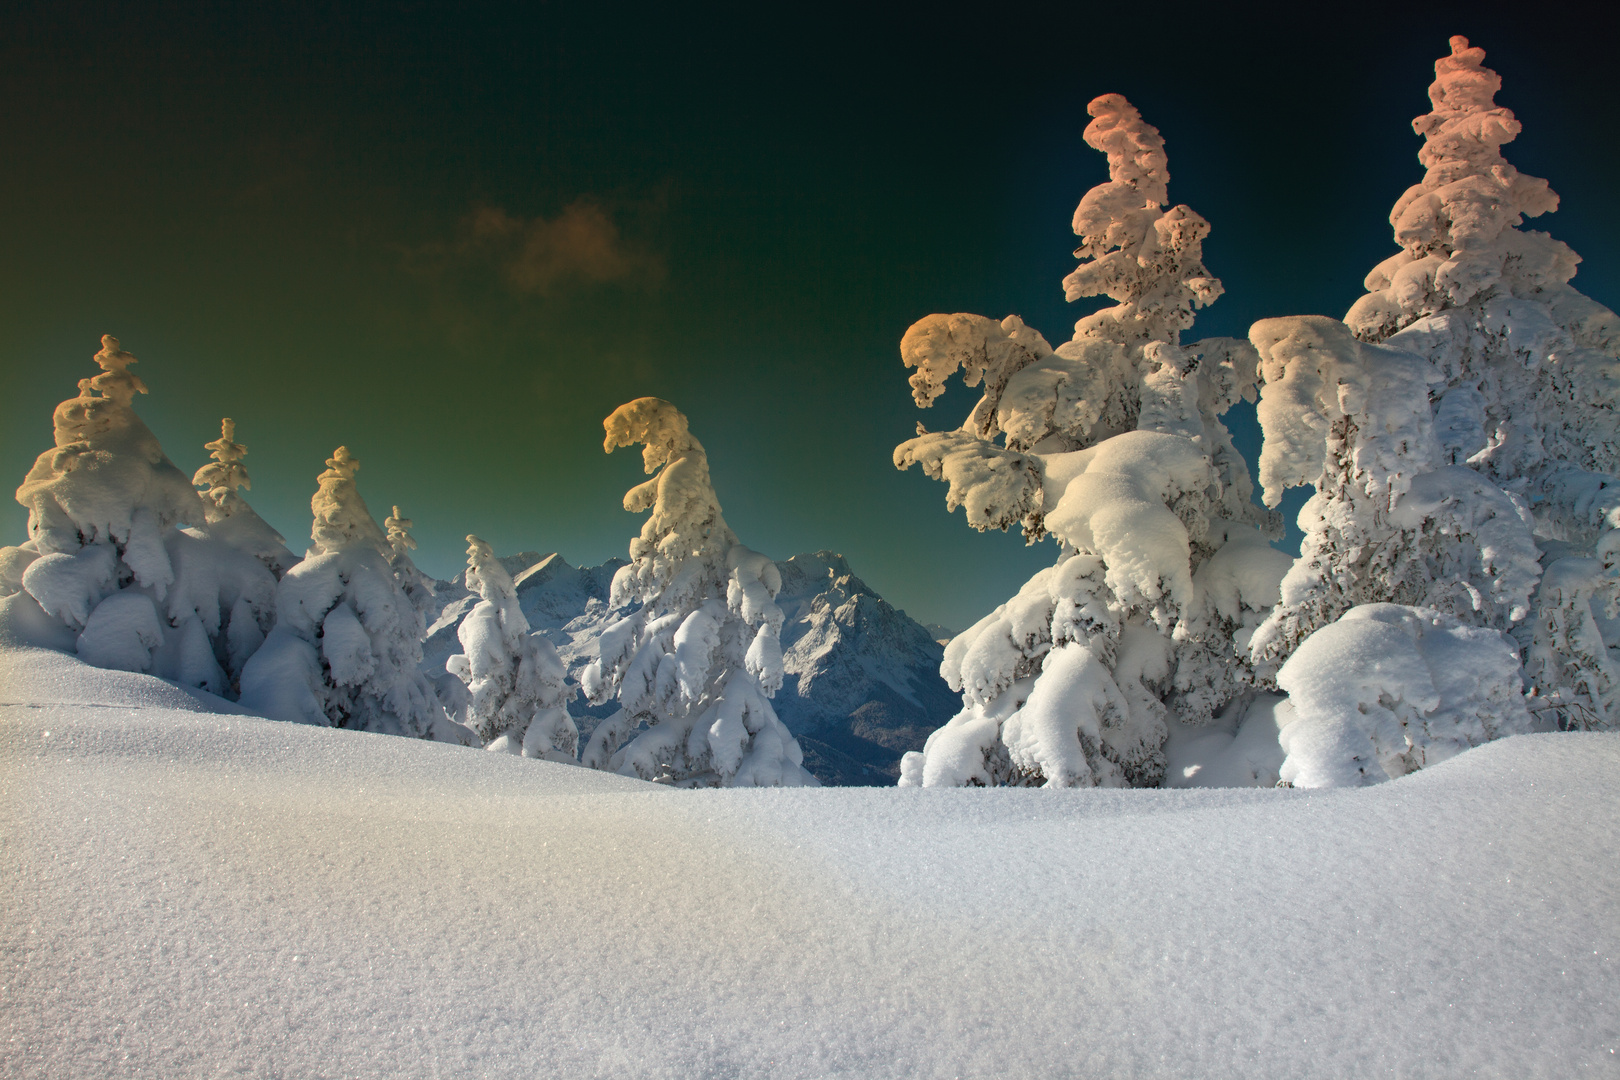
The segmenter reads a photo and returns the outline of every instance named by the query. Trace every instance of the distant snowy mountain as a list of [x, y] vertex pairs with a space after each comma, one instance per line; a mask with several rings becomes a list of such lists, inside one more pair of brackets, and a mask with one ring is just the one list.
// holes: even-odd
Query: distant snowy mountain
[[[946, 722], [961, 706], [938, 673], [943, 650], [933, 633], [884, 600], [854, 575], [843, 556], [824, 551], [777, 562], [784, 586], [776, 601], [787, 616], [781, 635], [786, 676], [773, 705], [805, 751], [805, 767], [826, 785], [890, 785], [897, 777], [900, 756], [920, 747], [930, 731]], [[580, 669], [596, 657], [598, 633], [611, 618], [607, 602], [613, 576], [625, 563], [617, 558], [593, 568], [575, 568], [559, 555], [522, 554], [501, 559], [514, 576], [520, 605], [531, 626], [552, 641], [576, 682]], [[464, 692], [459, 680], [445, 672], [445, 659], [460, 651], [456, 628], [479, 599], [459, 581], [438, 582], [435, 611], [424, 644], [424, 668], [448, 703]], [[617, 705], [592, 707], [578, 698], [569, 707], [585, 735]]]
[[806, 755], [806, 766], [827, 784], [887, 784], [897, 779], [899, 758], [907, 751], [920, 749], [928, 734], [960, 710], [960, 699], [938, 674], [943, 650], [930, 631], [891, 605], [855, 575], [842, 555], [823, 551], [777, 562], [784, 586], [776, 601], [787, 617], [781, 635], [786, 676], [775, 703], [778, 714], [797, 736]]

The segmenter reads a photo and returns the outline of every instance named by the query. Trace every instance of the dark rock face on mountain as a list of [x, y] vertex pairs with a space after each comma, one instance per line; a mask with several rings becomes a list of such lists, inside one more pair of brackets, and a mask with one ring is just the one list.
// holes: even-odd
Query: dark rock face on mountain
[[853, 573], [844, 557], [827, 551], [798, 555], [777, 564], [784, 583], [777, 600], [786, 615], [782, 636], [786, 677], [775, 701], [777, 712], [798, 738], [806, 753], [806, 766], [827, 784], [889, 784], [897, 779], [899, 758], [908, 750], [920, 749], [928, 734], [960, 710], [960, 700], [938, 675], [943, 649], [925, 628], [881, 598]]
[[[943, 650], [929, 631], [886, 602], [855, 576], [842, 556], [822, 551], [776, 563], [784, 583], [777, 600], [786, 617], [781, 634], [786, 679], [772, 703], [805, 752], [805, 766], [826, 785], [887, 785], [897, 780], [899, 759], [907, 750], [920, 749], [928, 734], [960, 710], [960, 700], [937, 674]], [[598, 567], [574, 568], [559, 555], [536, 556], [526, 553], [502, 561], [531, 563], [513, 572], [521, 609], [533, 629], [555, 644], [575, 683], [582, 668], [596, 658], [599, 632], [615, 617], [607, 605], [613, 576], [626, 562], [616, 558]], [[460, 691], [459, 679], [445, 674], [444, 660], [461, 649], [455, 631], [478, 598], [454, 582], [441, 583], [440, 595], [447, 598], [424, 643], [424, 669], [449, 704]], [[584, 736], [616, 705], [592, 706], [577, 697], [569, 706]]]

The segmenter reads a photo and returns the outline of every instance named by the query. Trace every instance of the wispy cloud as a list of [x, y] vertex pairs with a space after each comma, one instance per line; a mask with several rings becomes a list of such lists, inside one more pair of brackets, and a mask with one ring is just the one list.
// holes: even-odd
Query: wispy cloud
[[407, 252], [411, 268], [437, 278], [446, 272], [497, 270], [504, 283], [515, 293], [546, 298], [569, 290], [610, 285], [650, 292], [658, 290], [666, 276], [666, 266], [660, 255], [626, 238], [609, 207], [592, 196], [576, 198], [553, 217], [523, 217], [498, 206], [478, 205], [461, 221], [454, 240], [429, 244]]
[[509, 285], [521, 292], [546, 296], [567, 285], [620, 283], [645, 290], [657, 289], [665, 277], [665, 265], [660, 257], [627, 243], [609, 212], [595, 200], [583, 197], [570, 204], [555, 218], [519, 218], [498, 207], [480, 206], [472, 212], [469, 227], [474, 247], [488, 250], [501, 260], [503, 274]]

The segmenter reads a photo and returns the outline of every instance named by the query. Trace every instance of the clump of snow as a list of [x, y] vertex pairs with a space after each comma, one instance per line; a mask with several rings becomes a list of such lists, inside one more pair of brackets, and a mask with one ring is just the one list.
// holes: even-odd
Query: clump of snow
[[1280, 781], [1299, 787], [1359, 786], [1397, 777], [1446, 759], [1488, 740], [1532, 730], [1532, 719], [1522, 695], [1517, 648], [1511, 638], [1495, 630], [1468, 625], [1435, 610], [1383, 603], [1357, 606], [1305, 639], [1277, 675], [1278, 684], [1288, 693], [1294, 719], [1281, 729], [1280, 742], [1287, 755], [1280, 769]]
[[139, 591], [118, 591], [97, 604], [76, 641], [78, 654], [88, 663], [101, 667], [141, 672], [150, 666], [151, 650], [162, 644], [163, 636], [157, 613], [150, 597]]
[[[1256, 553], [1281, 523], [1251, 502], [1252, 482], [1220, 416], [1240, 399], [1254, 397], [1259, 357], [1247, 342], [1214, 338], [1184, 347], [1179, 336], [1223, 288], [1200, 261], [1208, 224], [1184, 205], [1166, 209], [1168, 173], [1162, 138], [1122, 96], [1106, 94], [1090, 103], [1086, 142], [1108, 156], [1110, 180], [1086, 193], [1073, 217], [1082, 263], [1063, 283], [1067, 299], [1104, 294], [1117, 303], [1077, 322], [1073, 339], [1055, 348], [1015, 316], [932, 315], [911, 327], [900, 346], [918, 406], [930, 407], [954, 372], [985, 393], [960, 429], [919, 435], [895, 448], [894, 463], [948, 482], [947, 507], [963, 506], [969, 524], [978, 529], [1021, 527], [1031, 543], [1051, 534], [1060, 546], [1056, 566], [1034, 577], [1010, 603], [949, 643], [940, 672], [963, 694], [963, 711], [902, 762], [901, 785], [1157, 785], [1163, 776], [1167, 718], [1205, 723], [1230, 702], [1253, 694], [1251, 672], [1235, 632], [1250, 633], [1278, 599], [1279, 558]], [[1233, 541], [1245, 550], [1233, 553], [1196, 583], [1204, 565]]]
[[621, 710], [597, 725], [580, 759], [588, 766], [685, 786], [814, 785], [816, 780], [802, 768], [802, 750], [774, 712], [769, 699], [782, 686], [783, 662], [779, 636], [784, 616], [774, 599], [782, 585], [772, 561], [740, 544], [723, 519], [702, 445], [690, 434], [686, 417], [665, 400], [642, 398], [621, 406], [604, 421], [606, 451], [642, 442], [644, 469], [655, 476], [626, 494], [625, 510], [652, 512], [630, 548], [631, 561], [614, 576], [610, 606], [624, 613], [601, 631], [598, 659], [583, 670], [580, 685], [593, 705], [617, 699]]
[[1250, 698], [1237, 699], [1208, 723], [1194, 725], [1172, 720], [1165, 746], [1166, 770], [1163, 786], [1169, 788], [1273, 787], [1279, 782], [1285, 756], [1278, 735], [1293, 719], [1293, 706], [1284, 695], [1260, 693]]

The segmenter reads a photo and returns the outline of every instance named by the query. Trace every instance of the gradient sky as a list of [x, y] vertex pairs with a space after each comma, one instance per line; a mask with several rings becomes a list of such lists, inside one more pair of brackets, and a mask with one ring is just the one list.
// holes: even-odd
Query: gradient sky
[[[1345, 312], [1373, 264], [1394, 251], [1386, 214], [1421, 171], [1409, 120], [1426, 110], [1433, 63], [1456, 32], [1483, 46], [1525, 131], [1506, 156], [1563, 196], [1560, 212], [1536, 221], [1585, 257], [1576, 286], [1620, 307], [1615, 18], [1577, 20], [1573, 4], [1359, 4], [1340, 20], [1321, 5], [1091, 5], [932, 7], [911, 18], [868, 6], [518, 5], [92, 5], [10, 3], [0, 29], [0, 474], [17, 483], [50, 440], [50, 412], [89, 373], [101, 333], [120, 336], [152, 392], [136, 406], [182, 470], [200, 466], [225, 414], [249, 447], [250, 501], [302, 551], [316, 473], [340, 442], [361, 459], [360, 487], [379, 520], [395, 502], [415, 521], [420, 566], [441, 577], [460, 569], [468, 531], [506, 551], [557, 550], [578, 565], [622, 554], [641, 523], [619, 501], [642, 478], [638, 452], [603, 454], [601, 420], [620, 402], [651, 393], [677, 403], [706, 447], [726, 517], [744, 542], [777, 558], [825, 547], [844, 553], [870, 585], [917, 618], [961, 628], [989, 611], [1056, 552], [1006, 534], [980, 535], [944, 508], [944, 485], [891, 467], [890, 452], [922, 419], [933, 430], [959, 423], [975, 395], [959, 388], [926, 413], [914, 408], [896, 346], [909, 323], [931, 312], [1019, 313], [1056, 345], [1094, 304], [1065, 305], [1059, 281], [1072, 267], [1071, 211], [1107, 169], [1081, 139], [1088, 100], [1123, 92], [1167, 138], [1172, 194], [1212, 222], [1204, 256], [1228, 291], [1186, 337], [1244, 333], [1258, 317]], [[0, 543], [25, 539], [25, 513], [9, 501], [0, 512]]]

